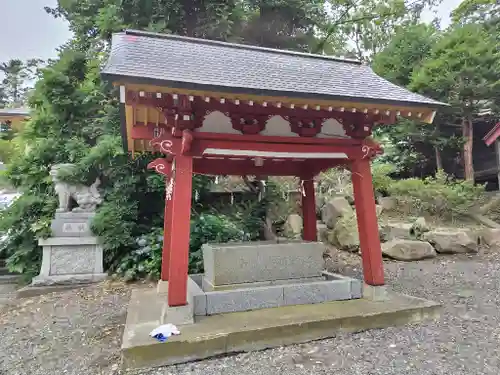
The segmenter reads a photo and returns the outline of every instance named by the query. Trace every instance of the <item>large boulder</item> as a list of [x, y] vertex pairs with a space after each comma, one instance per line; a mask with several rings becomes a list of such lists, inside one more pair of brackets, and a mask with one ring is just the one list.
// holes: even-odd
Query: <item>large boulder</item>
[[315, 196], [315, 200], [316, 214], [321, 216], [321, 212], [323, 207], [325, 203], [325, 197], [319, 194], [316, 194]]
[[318, 222], [317, 225], [317, 237], [318, 241], [328, 242], [328, 233], [329, 229], [328, 228], [324, 223], [320, 222]]
[[328, 228], [333, 229], [335, 226], [339, 218], [345, 215], [353, 215], [353, 210], [351, 206], [347, 200], [343, 197], [335, 197], [328, 200], [321, 210], [321, 215], [322, 221], [326, 224]]
[[395, 239], [402, 239], [411, 240], [416, 238], [412, 235], [412, 231], [413, 225], [409, 223], [390, 222], [384, 225], [382, 225], [380, 229], [381, 237], [383, 240], [388, 241]]
[[357, 221], [355, 213], [353, 211], [349, 214], [346, 214], [341, 217], [337, 221], [333, 230], [329, 232], [328, 237], [328, 242], [334, 245], [342, 250], [354, 252], [358, 250], [360, 245]]
[[394, 210], [397, 206], [397, 202], [395, 198], [391, 197], [381, 197], [377, 199], [380, 206], [381, 206], [383, 211], [390, 211]]
[[412, 233], [415, 237], [420, 238], [423, 233], [428, 232], [432, 229], [430, 227], [429, 225], [424, 217], [419, 217], [413, 222], [412, 227]]
[[302, 234], [303, 226], [303, 220], [301, 216], [297, 214], [293, 214], [289, 215], [284, 225], [285, 236], [295, 238], [300, 238]]
[[449, 229], [439, 228], [434, 230], [427, 232], [422, 235], [422, 239], [432, 244], [438, 253], [474, 253], [478, 252], [478, 243], [477, 239], [472, 237], [471, 234], [464, 230], [456, 229]]
[[486, 228], [476, 233], [480, 237], [481, 243], [490, 247], [499, 247], [500, 249], [500, 229], [498, 228]]
[[430, 243], [414, 240], [394, 239], [390, 241], [382, 244], [382, 253], [387, 256], [394, 259], [398, 260], [407, 261], [418, 260], [435, 257], [437, 253]]

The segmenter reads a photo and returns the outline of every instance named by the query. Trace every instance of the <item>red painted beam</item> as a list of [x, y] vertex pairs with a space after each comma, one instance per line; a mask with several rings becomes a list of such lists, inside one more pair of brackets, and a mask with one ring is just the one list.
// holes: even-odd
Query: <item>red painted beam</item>
[[261, 135], [243, 135], [227, 134], [203, 132], [195, 132], [194, 135], [196, 139], [211, 140], [220, 140], [220, 139], [237, 142], [243, 141], [248, 142], [278, 143], [295, 144], [310, 144], [333, 145], [360, 145], [362, 140], [347, 138], [320, 138], [298, 137], [267, 136]]
[[[353, 144], [352, 140], [338, 140], [334, 143], [327, 144], [323, 143], [319, 144], [309, 143], [275, 143], [256, 141], [261, 139], [279, 141], [285, 138], [285, 142], [291, 139], [295, 140], [297, 138], [279, 137], [267, 137], [259, 136], [255, 141], [251, 141], [245, 136], [229, 136], [222, 139], [221, 136], [213, 139], [206, 139], [194, 138], [191, 145], [189, 155], [194, 156], [220, 156], [231, 157], [231, 152], [246, 151], [277, 152], [286, 153], [289, 159], [291, 154], [296, 153], [341, 153], [346, 154], [348, 159], [355, 159], [367, 157], [367, 152], [363, 149], [361, 141], [357, 144]], [[160, 136], [151, 141], [154, 148], [163, 153], [176, 155], [181, 154], [182, 140], [168, 133]], [[205, 150], [212, 149], [216, 150], [223, 149], [230, 150], [227, 155], [217, 155]], [[346, 158], [340, 158], [336, 159], [329, 159], [344, 163]], [[312, 164], [317, 159], [308, 159]], [[238, 157], [238, 155], [233, 155], [233, 157]], [[302, 158], [300, 155], [296, 158]], [[245, 157], [244, 153], [241, 157]], [[281, 158], [277, 156], [274, 158]]]
[[[361, 145], [361, 140], [348, 138], [320, 138], [298, 137], [285, 137], [275, 136], [253, 135], [241, 135], [217, 133], [199, 132], [192, 132], [194, 139], [216, 140], [221, 139], [239, 142], [240, 141], [249, 141], [269, 143], [280, 143], [303, 144], [316, 144], [333, 145], [337, 144], [348, 145]], [[131, 138], [133, 139], [150, 140], [154, 138], [154, 130], [156, 127], [156, 123], [148, 123], [147, 126], [141, 125], [132, 127]], [[157, 127], [162, 130], [162, 136], [168, 136], [171, 132], [171, 128], [161, 124]]]
[[489, 146], [495, 142], [496, 140], [500, 135], [500, 122], [498, 122], [483, 138], [483, 141], [485, 141], [486, 145]]
[[327, 144], [300, 144], [278, 143], [250, 142], [243, 141], [238, 142], [227, 140], [211, 140], [197, 139], [192, 146], [192, 155], [204, 155], [204, 152], [208, 149], [218, 149], [243, 150], [269, 152], [294, 153], [342, 153], [346, 154], [348, 158], [358, 158], [362, 156], [361, 147], [357, 146], [336, 144], [335, 145]]
[[234, 175], [238, 176], [247, 175], [289, 176], [296, 176], [300, 175], [301, 169], [301, 162], [296, 162], [292, 163], [288, 162], [271, 162], [265, 160], [263, 165], [261, 167], [257, 167], [252, 160], [244, 160], [240, 161], [211, 159], [194, 159], [194, 164], [193, 169], [194, 173], [210, 175]]
[[304, 169], [307, 169], [314, 175], [323, 170], [329, 169], [338, 165], [338, 162], [334, 160], [326, 160], [322, 159], [314, 161], [314, 165], [310, 160], [304, 161], [294, 161], [288, 160], [279, 162], [265, 159], [263, 165], [259, 167], [255, 166], [254, 161], [250, 160], [209, 159], [204, 158], [202, 159], [194, 159], [194, 164], [193, 169], [195, 173], [211, 175], [251, 175], [284, 176], [302, 176]]

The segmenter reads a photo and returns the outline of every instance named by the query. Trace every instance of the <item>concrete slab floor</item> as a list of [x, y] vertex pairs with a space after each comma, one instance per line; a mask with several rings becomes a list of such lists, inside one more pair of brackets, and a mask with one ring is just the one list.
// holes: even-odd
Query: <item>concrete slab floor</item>
[[385, 301], [374, 301], [363, 299], [330, 302], [321, 304], [290, 306], [202, 317], [197, 318], [194, 324], [179, 327], [182, 335], [173, 337], [164, 343], [159, 343], [149, 337], [149, 332], [160, 324], [161, 308], [162, 303], [155, 290], [134, 290], [130, 300], [122, 346], [122, 367], [128, 369], [154, 367], [182, 363], [228, 353], [260, 350], [332, 337], [339, 332], [357, 332], [369, 329], [382, 328], [419, 322], [428, 318], [438, 318], [440, 305], [431, 301], [389, 292]]

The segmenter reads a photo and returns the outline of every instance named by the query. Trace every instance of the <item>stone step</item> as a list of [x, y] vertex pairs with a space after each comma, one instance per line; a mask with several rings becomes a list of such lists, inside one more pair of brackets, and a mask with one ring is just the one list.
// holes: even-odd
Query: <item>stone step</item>
[[20, 276], [15, 274], [0, 274], [0, 285], [13, 284], [17, 284], [19, 280]]
[[11, 303], [12, 301], [16, 299], [16, 291], [17, 287], [16, 284], [4, 284], [0, 283], [0, 308], [1, 308], [6, 305]]

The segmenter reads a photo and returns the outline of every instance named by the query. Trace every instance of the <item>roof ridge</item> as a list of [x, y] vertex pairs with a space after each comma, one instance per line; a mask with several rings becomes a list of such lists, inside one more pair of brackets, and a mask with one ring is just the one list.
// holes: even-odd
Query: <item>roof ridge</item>
[[358, 60], [338, 57], [332, 56], [285, 50], [242, 44], [219, 41], [214, 40], [182, 36], [171, 34], [167, 34], [145, 31], [131, 29], [127, 29], [123, 32], [128, 35], [143, 36], [148, 37], [183, 41], [192, 43], [212, 45], [232, 48], [266, 52], [278, 54], [296, 56], [323, 60], [334, 61], [358, 65], [362, 65], [362, 62]]

